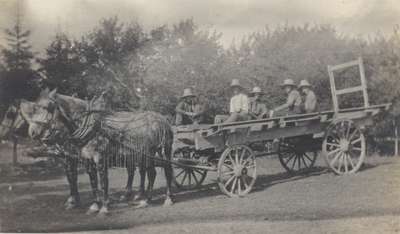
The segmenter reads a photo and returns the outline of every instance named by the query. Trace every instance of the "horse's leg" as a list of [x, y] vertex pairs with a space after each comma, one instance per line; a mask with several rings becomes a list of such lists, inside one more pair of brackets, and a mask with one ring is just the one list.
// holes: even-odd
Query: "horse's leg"
[[[134, 200], [137, 201], [139, 201], [139, 203], [136, 207], [136, 208], [140, 208], [147, 207], [148, 205], [148, 201], [145, 195], [145, 186], [146, 170], [144, 166], [142, 165], [141, 164], [139, 168], [140, 178], [140, 183], [139, 194], [135, 196]], [[150, 182], [150, 176], [149, 178], [149, 184]]]
[[100, 199], [98, 195], [98, 181], [97, 170], [96, 165], [93, 160], [87, 160], [85, 163], [87, 173], [88, 173], [90, 181], [92, 192], [93, 200], [92, 205], [91, 205], [86, 213], [88, 214], [92, 214], [98, 212], [100, 208], [99, 207]]
[[128, 175], [127, 183], [126, 188], [125, 195], [123, 195], [121, 196], [120, 201], [126, 201], [130, 199], [132, 195], [132, 186], [134, 177], [135, 169], [135, 165], [133, 165], [132, 161], [131, 163], [132, 159], [128, 159], [130, 160], [128, 161], [126, 167]]
[[[172, 180], [173, 176], [173, 172], [172, 165], [169, 163], [165, 163], [164, 168], [165, 175], [166, 179], [166, 196], [164, 204], [164, 206], [171, 206], [173, 203], [171, 189]], [[172, 159], [171, 158], [171, 151], [170, 147], [165, 147], [164, 154], [164, 158], [168, 160]], [[159, 152], [160, 154], [161, 156], [163, 152]]]
[[80, 198], [78, 190], [78, 184], [77, 186], [78, 180], [77, 182], [78, 176], [78, 170], [77, 172], [78, 167], [77, 158], [71, 157], [70, 155], [66, 155], [66, 162], [65, 169], [67, 178], [70, 188], [70, 196], [67, 201], [66, 204], [66, 210], [71, 209], [76, 207], [80, 205]]
[[109, 198], [108, 193], [108, 187], [109, 183], [108, 178], [108, 168], [107, 157], [104, 155], [102, 155], [102, 159], [101, 157], [98, 164], [98, 169], [100, 176], [100, 180], [101, 186], [103, 193], [103, 197], [102, 206], [99, 212], [99, 214], [104, 214], [108, 213]]
[[146, 198], [148, 202], [151, 202], [152, 198], [154, 182], [155, 182], [156, 174], [156, 170], [154, 166], [154, 165], [148, 168], [147, 169], [147, 174], [149, 182], [148, 181], [147, 194], [147, 198]]
[[139, 171], [140, 177], [140, 181], [139, 194], [135, 195], [134, 199], [135, 201], [143, 199], [145, 196], [145, 183], [146, 175], [146, 171], [144, 167], [140, 166]]

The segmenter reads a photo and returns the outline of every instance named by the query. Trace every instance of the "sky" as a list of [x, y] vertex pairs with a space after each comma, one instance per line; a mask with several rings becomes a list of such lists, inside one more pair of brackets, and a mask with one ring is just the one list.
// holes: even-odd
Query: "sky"
[[[299, 25], [306, 23], [315, 24], [331, 24], [341, 33], [356, 36], [363, 36], [374, 35], [378, 32], [388, 35], [392, 32], [395, 25], [400, 24], [400, 0], [395, 0], [20, 0], [24, 26], [32, 30], [31, 40], [34, 48], [38, 52], [42, 51], [57, 31], [63, 31], [73, 37], [78, 38], [93, 28], [104, 17], [118, 16], [121, 20], [127, 22], [136, 21], [143, 25], [147, 30], [165, 24], [172, 24], [182, 19], [192, 18], [203, 29], [216, 30], [223, 33], [221, 43], [225, 46], [229, 46], [234, 38], [239, 42], [241, 37], [257, 30], [262, 30], [267, 25], [272, 28], [285, 23]], [[15, 19], [17, 0], [0, 0], [0, 45], [5, 43], [3, 29], [12, 26]]]

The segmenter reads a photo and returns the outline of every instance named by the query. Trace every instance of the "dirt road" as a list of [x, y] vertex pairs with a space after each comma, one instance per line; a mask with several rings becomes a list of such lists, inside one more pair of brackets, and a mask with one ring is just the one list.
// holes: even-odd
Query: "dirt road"
[[[294, 232], [299, 233], [337, 233], [362, 231], [371, 232], [378, 229], [382, 233], [400, 231], [400, 159], [375, 156], [367, 159], [367, 166], [358, 174], [347, 176], [336, 176], [321, 167], [317, 167], [314, 172], [301, 176], [290, 176], [284, 172], [277, 159], [258, 159], [258, 178], [254, 191], [243, 198], [232, 199], [222, 195], [214, 181], [216, 174], [210, 173], [204, 187], [191, 191], [176, 191], [175, 204], [171, 207], [162, 207], [164, 182], [163, 171], [158, 171], [156, 196], [152, 205], [144, 209], [134, 209], [132, 205], [116, 201], [120, 196], [126, 180], [125, 170], [116, 169], [111, 171], [111, 191], [113, 202], [110, 215], [105, 217], [89, 216], [84, 214], [90, 203], [90, 193], [87, 175], [79, 175], [80, 187], [83, 204], [82, 208], [69, 211], [63, 211], [63, 204], [67, 195], [67, 185], [64, 177], [54, 177], [43, 180], [35, 180], [0, 184], [0, 231], [26, 231], [30, 232], [43, 231], [51, 232], [66, 231], [94, 231], [114, 229], [144, 233], [158, 232], [162, 230], [166, 233], [232, 232], [243, 233], [249, 231], [263, 233], [268, 230], [272, 233]], [[316, 166], [322, 166], [323, 162], [319, 160]]]

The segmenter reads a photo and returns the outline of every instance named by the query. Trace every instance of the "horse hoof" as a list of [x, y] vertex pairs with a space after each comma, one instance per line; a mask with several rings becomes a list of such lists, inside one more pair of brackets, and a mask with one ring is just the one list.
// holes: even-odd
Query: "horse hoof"
[[73, 209], [77, 207], [77, 205], [73, 203], [70, 203], [65, 206], [65, 210], [69, 210]]
[[134, 207], [135, 209], [144, 208], [148, 206], [148, 202], [145, 200], [141, 200], [138, 205], [137, 205]]
[[97, 203], [93, 203], [90, 207], [86, 213], [88, 215], [94, 214], [95, 213], [99, 211], [99, 207]]
[[72, 204], [74, 199], [73, 198], [71, 195], [70, 197], [67, 197], [69, 198], [65, 201], [64, 206], [68, 206]]
[[128, 201], [127, 197], [125, 195], [121, 195], [119, 199], [120, 202]]
[[144, 197], [142, 195], [138, 194], [136, 195], [135, 195], [133, 200], [136, 201], [138, 201], [142, 199]]
[[107, 215], [109, 212], [107, 207], [103, 206], [100, 210], [98, 215], [103, 216]]
[[171, 198], [167, 198], [165, 201], [163, 206], [165, 207], [172, 206], [174, 203]]

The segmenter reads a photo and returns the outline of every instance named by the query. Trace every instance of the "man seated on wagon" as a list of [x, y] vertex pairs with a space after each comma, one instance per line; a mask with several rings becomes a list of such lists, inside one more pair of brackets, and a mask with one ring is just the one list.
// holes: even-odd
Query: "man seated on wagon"
[[185, 88], [183, 94], [180, 98], [180, 102], [178, 104], [176, 108], [176, 120], [175, 122], [177, 126], [182, 125], [194, 124], [198, 124], [202, 122], [203, 120], [204, 107], [198, 102], [196, 95], [194, 95], [191, 88]]
[[[272, 117], [272, 115], [290, 115], [301, 114], [301, 109], [302, 101], [301, 96], [297, 89], [296, 85], [292, 79], [285, 79], [283, 84], [281, 85], [287, 94], [287, 99], [286, 103], [282, 105], [277, 107], [270, 112], [270, 117]], [[277, 114], [274, 113], [279, 113]]]
[[265, 104], [261, 100], [262, 95], [264, 94], [261, 90], [261, 88], [256, 86], [253, 89], [249, 96], [251, 96], [249, 99], [249, 115], [251, 119], [261, 119], [267, 117], [268, 111], [268, 110]]
[[249, 103], [248, 96], [244, 93], [244, 89], [240, 84], [239, 80], [237, 79], [233, 79], [230, 87], [232, 88], [233, 94], [232, 98], [230, 100], [230, 107], [229, 109], [230, 115], [217, 115], [214, 122], [217, 123], [228, 123], [238, 121], [244, 121], [249, 119], [249, 106], [248, 108]]
[[317, 99], [315, 94], [312, 89], [312, 87], [308, 81], [306, 80], [301, 80], [299, 87], [299, 89], [304, 96], [304, 103], [302, 106], [302, 111], [305, 113], [312, 113], [317, 112], [318, 106]]

